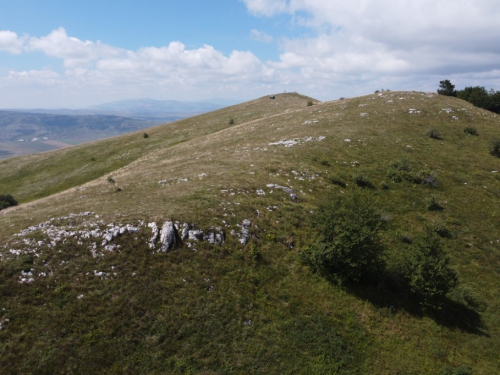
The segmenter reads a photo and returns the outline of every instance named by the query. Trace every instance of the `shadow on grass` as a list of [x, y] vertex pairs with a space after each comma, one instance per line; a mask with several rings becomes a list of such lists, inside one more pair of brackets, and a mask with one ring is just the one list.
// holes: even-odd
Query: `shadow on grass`
[[462, 303], [453, 300], [447, 297], [437, 300], [435, 305], [440, 307], [424, 307], [422, 298], [410, 292], [406, 286], [402, 285], [391, 285], [386, 281], [378, 281], [370, 285], [349, 283], [344, 284], [345, 290], [350, 293], [361, 299], [369, 302], [377, 308], [390, 313], [402, 310], [416, 317], [428, 317], [434, 320], [438, 324], [444, 327], [451, 328], [455, 328], [465, 332], [482, 336], [489, 336], [485, 331], [486, 329], [478, 312]]

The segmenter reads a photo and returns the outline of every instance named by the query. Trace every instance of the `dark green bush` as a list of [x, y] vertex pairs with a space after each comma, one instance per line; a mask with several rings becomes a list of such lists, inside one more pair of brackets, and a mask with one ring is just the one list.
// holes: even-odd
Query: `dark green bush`
[[335, 196], [331, 195], [324, 200], [315, 212], [312, 223], [319, 233], [318, 241], [303, 251], [302, 255], [304, 260], [315, 270], [324, 274], [333, 276], [343, 281], [360, 281], [364, 278], [375, 274], [383, 268], [382, 256], [383, 252], [378, 233], [382, 225], [379, 209], [366, 195], [356, 192], [345, 196]]
[[458, 277], [455, 271], [449, 267], [449, 258], [442, 248], [439, 237], [432, 231], [428, 230], [424, 236], [418, 239], [410, 252], [406, 256], [406, 266], [405, 273], [411, 292], [421, 297], [423, 306], [439, 307], [442, 299], [446, 294], [458, 284]]
[[434, 128], [431, 128], [427, 133], [428, 136], [433, 139], [441, 139], [440, 134], [438, 130]]
[[143, 136], [143, 138], [146, 138], [144, 139], [148, 138], [149, 138], [149, 137], [148, 133], [144, 133]]
[[489, 151], [491, 155], [498, 157], [500, 157], [500, 138], [495, 136], [490, 140], [489, 145]]
[[430, 211], [438, 211], [443, 210], [443, 207], [438, 203], [437, 199], [433, 196], [428, 200], [427, 207], [427, 209]]
[[405, 158], [401, 160], [397, 160], [390, 163], [390, 167], [387, 175], [390, 180], [397, 183], [401, 182], [404, 180], [411, 180], [411, 175], [410, 173], [412, 170], [409, 163]]
[[234, 124], [234, 120], [235, 119], [231, 118], [229, 120], [229, 125], [233, 125]]
[[333, 176], [329, 178], [329, 180], [332, 184], [337, 185], [344, 188], [347, 186], [347, 183], [341, 179], [335, 176]]
[[435, 233], [441, 237], [446, 238], [452, 237], [451, 236], [451, 234], [444, 220], [440, 218], [436, 218], [432, 223], [431, 230]]
[[18, 203], [13, 197], [12, 195], [8, 194], [4, 195], [0, 195], [0, 210], [13, 206], [16, 206]]
[[313, 104], [314, 103], [310, 100], [308, 101], [307, 102], [307, 106], [312, 106]]
[[356, 185], [360, 187], [364, 187], [373, 189], [375, 186], [363, 175], [355, 175], [354, 178]]
[[463, 129], [464, 133], [471, 135], [477, 135], [475, 136], [479, 135], [476, 128], [474, 127], [469, 127], [471, 126], [467, 127], [466, 127]]

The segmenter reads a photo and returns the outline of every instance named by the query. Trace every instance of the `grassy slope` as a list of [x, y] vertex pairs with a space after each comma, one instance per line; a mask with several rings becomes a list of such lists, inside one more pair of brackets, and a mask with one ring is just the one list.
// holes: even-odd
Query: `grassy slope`
[[[471, 366], [478, 375], [494, 373], [499, 364], [498, 276], [500, 268], [498, 225], [500, 182], [491, 171], [499, 169], [499, 160], [488, 154], [487, 140], [498, 131], [499, 118], [457, 99], [404, 91], [305, 106], [307, 98], [292, 94], [278, 95], [275, 101], [265, 98], [148, 130], [150, 138], [144, 139], [141, 132], [63, 150], [7, 160], [0, 163], [0, 189], [27, 203], [0, 213], [0, 239], [5, 242], [21, 228], [73, 212], [96, 211], [106, 222], [173, 219], [191, 222], [205, 228], [226, 222], [228, 231], [246, 218], [253, 220], [252, 230], [261, 240], [243, 247], [231, 235], [223, 248], [200, 244], [196, 253], [186, 249], [153, 256], [145, 245], [147, 234], [120, 238], [124, 250], [97, 261], [86, 249], [70, 243], [59, 253], [52, 254], [53, 261], [68, 261], [52, 277], [28, 286], [16, 282], [24, 260], [2, 264], [1, 308], [5, 305], [9, 322], [1, 332], [1, 367], [9, 365], [24, 371], [58, 369], [68, 373], [104, 369], [110, 372], [289, 373], [438, 373], [446, 364]], [[385, 181], [390, 189], [369, 191], [392, 220], [383, 238], [391, 262], [407, 250], [400, 235], [415, 236], [437, 220], [446, 223], [452, 235], [444, 241], [462, 281], [476, 290], [489, 306], [481, 315], [466, 309], [447, 306], [441, 313], [425, 313], [376, 288], [339, 288], [317, 277], [298, 261], [297, 250], [311, 239], [307, 218], [319, 199], [329, 190], [348, 193], [353, 189], [352, 176], [362, 174], [377, 186]], [[433, 189], [405, 182], [394, 184], [386, 178], [391, 160], [407, 159], [417, 171], [433, 171], [441, 184]], [[295, 187], [301, 202], [292, 204], [284, 193], [266, 188], [271, 183]], [[100, 280], [85, 273], [117, 266], [120, 275], [113, 280]], [[434, 195], [446, 209], [440, 212], [428, 212], [425, 202]], [[301, 144], [288, 148], [268, 144], [284, 139], [301, 139]], [[328, 182], [332, 175], [347, 181], [345, 190]], [[116, 194], [104, 176], [112, 176], [123, 190]], [[462, 133], [465, 126], [475, 126], [481, 136], [475, 137]], [[436, 140], [425, 135], [429, 128], [438, 128], [442, 139]], [[304, 137], [327, 137], [322, 141], [303, 142]], [[300, 181], [292, 171], [298, 171], [306, 178]], [[256, 189], [264, 189], [266, 196], [256, 195]], [[410, 107], [421, 113], [409, 114]], [[41, 267], [36, 259], [31, 267]]]

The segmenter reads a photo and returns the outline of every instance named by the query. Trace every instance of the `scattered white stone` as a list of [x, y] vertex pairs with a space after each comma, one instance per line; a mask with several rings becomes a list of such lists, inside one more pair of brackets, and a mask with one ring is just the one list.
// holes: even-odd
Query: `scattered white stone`
[[364, 117], [368, 116], [368, 113], [362, 113], [360, 114], [363, 118]]
[[351, 139], [347, 138], [343, 140], [345, 141], [343, 142], [351, 142]]
[[256, 189], [256, 193], [261, 196], [265, 195], [265, 193], [262, 189], [258, 189], [257, 191]]

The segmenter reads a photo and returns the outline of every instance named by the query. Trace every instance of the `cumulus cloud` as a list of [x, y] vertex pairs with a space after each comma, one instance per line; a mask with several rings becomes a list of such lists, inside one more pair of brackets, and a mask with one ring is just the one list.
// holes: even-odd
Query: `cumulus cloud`
[[[47, 90], [58, 85], [66, 99], [86, 96], [85, 100], [100, 101], [135, 96], [182, 95], [185, 99], [189, 98], [198, 99], [202, 96], [229, 96], [234, 97], [234, 93], [250, 92], [264, 82], [269, 82], [274, 76], [274, 70], [270, 69], [251, 52], [234, 50], [227, 55], [206, 44], [198, 48], [188, 49], [182, 42], [174, 41], [163, 47], [144, 47], [134, 51], [121, 49], [98, 42], [84, 41], [67, 35], [65, 29], [59, 28], [42, 37], [27, 37], [17, 49], [26, 53], [37, 51], [61, 60], [64, 70], [59, 74], [49, 69], [22, 71], [10, 71], [8, 75], [0, 79], [0, 86], [11, 90], [32, 85], [34, 90]], [[5, 98], [0, 94], [0, 100], [9, 101], [7, 94], [8, 90], [4, 90]], [[195, 92], [198, 97], [191, 97]]]
[[64, 28], [58, 28], [46, 36], [38, 38], [34, 37], [30, 38], [28, 45], [28, 49], [40, 51], [50, 56], [62, 59], [65, 67], [87, 66], [97, 60], [103, 58], [116, 56], [125, 52], [118, 48], [106, 45], [100, 42], [82, 41], [77, 38], [68, 36]]
[[23, 51], [24, 43], [23, 38], [18, 37], [16, 33], [8, 30], [0, 31], [0, 50], [2, 50], [14, 54], [19, 54]]
[[450, 0], [370, 0], [335, 1], [313, 0], [290, 0], [277, 3], [273, 0], [243, 0], [250, 12], [257, 15], [266, 16], [288, 13], [295, 24], [315, 30], [317, 34], [314, 38], [284, 40], [280, 66], [306, 67], [323, 71], [347, 72], [363, 74], [387, 72], [397, 74], [417, 72], [437, 73], [442, 72], [460, 73], [492, 69], [500, 57], [500, 47], [496, 40], [500, 32], [500, 3], [495, 0], [458, 1]]
[[256, 29], [252, 29], [250, 34], [250, 38], [253, 40], [262, 42], [267, 43], [269, 43], [273, 41], [273, 37], [269, 35], [264, 32], [260, 31]]

